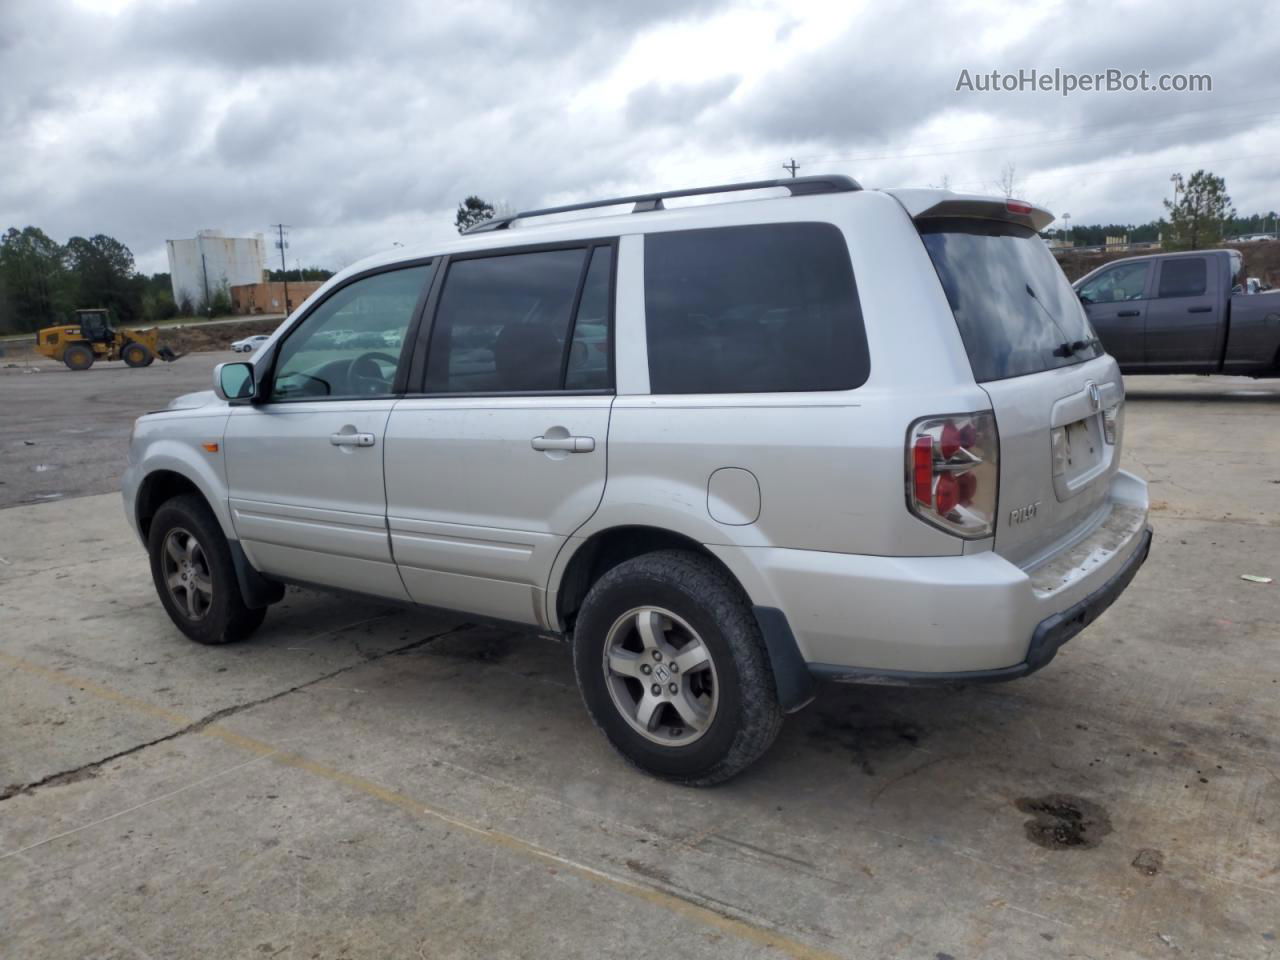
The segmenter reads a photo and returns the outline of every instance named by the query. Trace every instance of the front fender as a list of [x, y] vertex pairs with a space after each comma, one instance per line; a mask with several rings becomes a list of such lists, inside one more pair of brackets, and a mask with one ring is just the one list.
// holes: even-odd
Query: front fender
[[[179, 475], [194, 485], [208, 503], [228, 540], [237, 539], [228, 504], [225, 463], [222, 445], [227, 413], [205, 417], [144, 417], [137, 422], [130, 452], [130, 464], [123, 483], [127, 510], [131, 523], [140, 533], [138, 510], [148, 484], [163, 470]], [[205, 449], [205, 444], [215, 445], [215, 450]]]

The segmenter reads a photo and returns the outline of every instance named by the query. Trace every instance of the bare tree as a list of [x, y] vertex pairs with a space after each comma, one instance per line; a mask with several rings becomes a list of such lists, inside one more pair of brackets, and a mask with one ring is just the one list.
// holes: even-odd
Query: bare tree
[[1006, 162], [1001, 170], [1000, 177], [996, 182], [995, 187], [1007, 198], [1012, 198], [1018, 191], [1020, 181], [1016, 173], [1016, 168], [1013, 162]]

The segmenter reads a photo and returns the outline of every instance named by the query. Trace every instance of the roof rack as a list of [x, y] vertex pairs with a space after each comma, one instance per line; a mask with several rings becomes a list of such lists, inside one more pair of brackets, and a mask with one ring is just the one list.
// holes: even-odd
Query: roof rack
[[467, 229], [466, 234], [486, 232], [508, 229], [513, 222], [520, 219], [633, 203], [632, 214], [664, 209], [664, 200], [685, 197], [771, 188], [783, 188], [789, 190], [791, 196], [810, 195], [858, 191], [862, 187], [851, 177], [841, 175], [830, 175], [756, 181], [658, 192], [523, 211], [511, 215], [488, 220]]

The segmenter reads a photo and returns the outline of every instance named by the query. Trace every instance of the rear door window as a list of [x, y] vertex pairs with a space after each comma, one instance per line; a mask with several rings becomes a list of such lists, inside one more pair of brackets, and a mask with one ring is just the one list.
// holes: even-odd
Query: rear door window
[[1205, 257], [1177, 257], [1164, 260], [1161, 266], [1158, 297], [1169, 298], [1200, 296], [1206, 292], [1207, 276], [1207, 267]]
[[1093, 333], [1079, 300], [1047, 247], [1032, 229], [1001, 221], [941, 218], [919, 222], [918, 228], [950, 304], [977, 382], [986, 382], [1046, 371], [1097, 357], [1103, 352]]
[[[587, 265], [587, 246], [458, 260], [449, 265], [430, 337], [425, 392], [434, 393], [552, 392], [563, 389], [565, 367], [572, 355], [568, 351], [575, 305]], [[574, 377], [591, 380], [589, 352]], [[606, 286], [604, 311], [607, 317], [608, 292]]]
[[645, 300], [650, 390], [651, 394], [741, 393], [846, 390], [864, 384], [869, 372], [867, 343], [845, 238], [834, 225], [819, 223], [780, 223], [648, 234], [645, 239]]
[[601, 246], [594, 249], [579, 301], [566, 367], [565, 388], [569, 390], [595, 390], [606, 389], [611, 385], [610, 316], [612, 269], [612, 247]]

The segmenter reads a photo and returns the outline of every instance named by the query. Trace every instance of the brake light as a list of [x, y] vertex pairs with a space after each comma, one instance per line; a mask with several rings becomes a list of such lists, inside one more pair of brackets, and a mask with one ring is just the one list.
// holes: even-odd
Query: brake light
[[932, 462], [933, 464], [932, 438], [926, 435], [916, 439], [913, 446], [913, 493], [917, 501], [928, 506], [932, 503], [933, 475]]
[[1006, 208], [1009, 212], [1024, 215], [1029, 215], [1033, 209], [1032, 205], [1026, 202], [1018, 200], [1006, 199]]
[[922, 419], [913, 423], [908, 433], [907, 452], [908, 480], [908, 506], [920, 519], [964, 538], [979, 538], [992, 535], [996, 516], [998, 485], [998, 434], [994, 417], [990, 411]]

